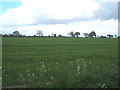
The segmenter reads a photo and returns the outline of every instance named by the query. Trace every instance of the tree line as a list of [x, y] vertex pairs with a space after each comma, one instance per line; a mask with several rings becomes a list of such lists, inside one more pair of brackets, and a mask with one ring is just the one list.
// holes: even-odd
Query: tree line
[[[66, 37], [68, 36], [65, 36], [60, 35], [56, 36], [58, 35], [52, 33], [51, 35], [45, 36], [44, 36], [42, 31], [41, 30], [37, 30], [36, 35], [32, 36], [26, 36], [19, 33], [19, 31], [15, 31], [11, 34], [6, 35], [8, 34], [2, 35], [2, 37]], [[90, 33], [83, 33], [84, 37], [88, 38], [92, 37], [90, 38], [94, 38], [99, 37], [97, 36], [95, 31], [91, 31]], [[71, 31], [67, 34], [71, 37], [80, 37], [81, 33], [80, 35], [80, 32], [77, 32]], [[108, 34], [109, 35], [103, 36], [99, 36], [100, 39], [101, 38], [108, 38], [106, 37], [110, 38], [114, 38], [112, 37], [119, 38], [120, 38], [120, 36]]]

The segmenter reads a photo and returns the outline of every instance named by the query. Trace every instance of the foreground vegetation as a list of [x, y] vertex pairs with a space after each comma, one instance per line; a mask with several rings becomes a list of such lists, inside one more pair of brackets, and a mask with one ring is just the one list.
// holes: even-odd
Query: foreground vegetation
[[43, 38], [35, 37], [37, 38], [15, 37], [3, 37], [3, 87], [7, 87], [38, 88], [117, 88], [118, 86], [118, 42], [116, 38], [63, 38]]

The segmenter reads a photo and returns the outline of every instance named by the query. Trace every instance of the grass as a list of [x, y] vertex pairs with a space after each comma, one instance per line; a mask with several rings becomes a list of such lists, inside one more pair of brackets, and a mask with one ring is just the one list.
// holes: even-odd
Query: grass
[[3, 72], [2, 70], [3, 76], [3, 87], [7, 87], [11, 86], [15, 87], [17, 85], [21, 87], [34, 88], [118, 88], [118, 39], [112, 38], [59, 38], [41, 38], [35, 37], [37, 38], [15, 37], [3, 37]]

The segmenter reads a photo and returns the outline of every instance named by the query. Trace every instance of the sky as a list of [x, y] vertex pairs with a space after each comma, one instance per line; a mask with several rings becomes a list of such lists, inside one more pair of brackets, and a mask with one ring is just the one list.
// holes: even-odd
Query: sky
[[20, 32], [20, 34], [33, 36], [31, 35], [36, 35], [37, 31], [37, 30], [41, 30], [45, 36], [51, 35], [52, 33], [54, 34], [68, 36], [69, 31], [80, 32], [81, 36], [82, 36], [83, 33], [90, 33], [91, 31], [95, 31], [97, 35], [105, 35], [109, 34], [116, 35], [120, 34], [119, 32], [118, 34], [118, 0], [0, 0], [0, 34], [11, 34], [16, 30]]

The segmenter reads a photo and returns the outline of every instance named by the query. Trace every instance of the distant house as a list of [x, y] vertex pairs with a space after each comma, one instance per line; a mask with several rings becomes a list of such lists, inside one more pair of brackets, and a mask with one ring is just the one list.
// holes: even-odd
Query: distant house
[[0, 37], [2, 37], [2, 34], [0, 34]]

